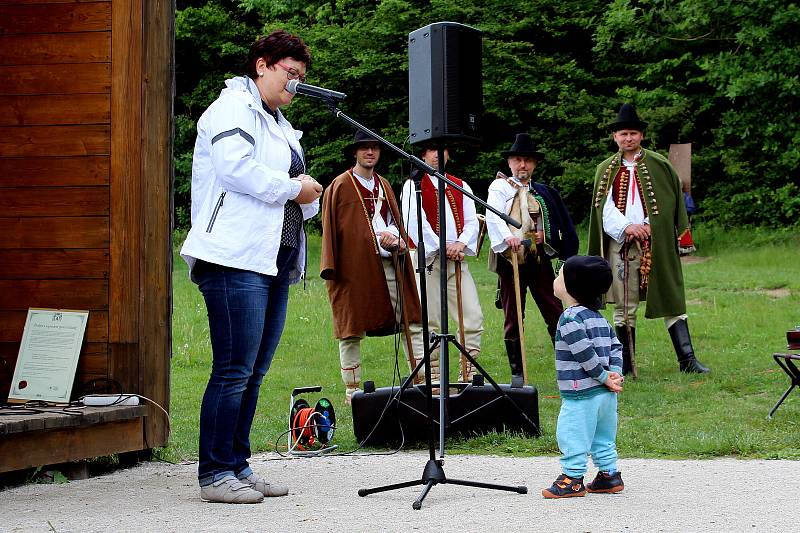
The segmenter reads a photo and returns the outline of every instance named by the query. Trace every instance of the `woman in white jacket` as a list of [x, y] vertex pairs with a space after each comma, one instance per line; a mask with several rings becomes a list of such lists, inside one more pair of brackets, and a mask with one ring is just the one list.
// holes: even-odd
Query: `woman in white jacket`
[[311, 60], [308, 49], [301, 39], [284, 31], [276, 31], [252, 44], [247, 63], [247, 76], [229, 79], [217, 100], [211, 104], [198, 121], [192, 173], [192, 226], [180, 254], [189, 265], [192, 280], [197, 283], [206, 303], [213, 356], [212, 372], [201, 405], [198, 479], [202, 500], [231, 503], [257, 503], [265, 496], [287, 495], [287, 488], [267, 481], [251, 470], [249, 436], [261, 383], [271, 363], [284, 327], [289, 286], [302, 278], [305, 258], [303, 221], [317, 214], [322, 186], [305, 173], [305, 161], [298, 141], [302, 133], [294, 130], [278, 109], [291, 102], [293, 95], [284, 88], [290, 79], [303, 80]]

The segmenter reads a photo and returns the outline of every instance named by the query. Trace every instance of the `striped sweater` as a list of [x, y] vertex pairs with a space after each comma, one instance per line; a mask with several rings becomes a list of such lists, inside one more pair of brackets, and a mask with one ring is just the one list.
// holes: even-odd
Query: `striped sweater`
[[607, 372], [612, 371], [622, 374], [622, 346], [608, 322], [600, 313], [576, 304], [566, 309], [560, 317], [555, 339], [556, 372], [559, 389], [562, 398], [584, 398], [609, 390], [603, 383], [607, 378]]

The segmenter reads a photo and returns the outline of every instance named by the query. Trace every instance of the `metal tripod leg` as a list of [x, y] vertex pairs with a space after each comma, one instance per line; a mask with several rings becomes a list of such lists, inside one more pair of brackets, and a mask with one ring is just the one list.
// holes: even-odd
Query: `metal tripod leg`
[[425, 485], [421, 493], [412, 505], [413, 509], [417, 510], [421, 509], [424, 500], [432, 488], [438, 484], [448, 484], [488, 489], [501, 490], [523, 494], [527, 494], [527, 487], [523, 486], [507, 486], [495, 484], [464, 480], [454, 479], [448, 479], [445, 474], [440, 460], [429, 460], [426, 464], [422, 479], [418, 480], [398, 483], [370, 489], [359, 489], [358, 494], [363, 497], [370, 494], [421, 485]]

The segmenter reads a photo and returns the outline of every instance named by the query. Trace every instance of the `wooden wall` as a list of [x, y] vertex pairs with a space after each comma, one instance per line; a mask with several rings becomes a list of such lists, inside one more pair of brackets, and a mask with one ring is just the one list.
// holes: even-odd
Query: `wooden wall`
[[[171, 284], [171, 186], [174, 7], [172, 0], [0, 0], [0, 360], [0, 380], [14, 365], [28, 307], [45, 307], [90, 310], [90, 316], [76, 383], [106, 377], [120, 382], [127, 391], [139, 392], [168, 407], [169, 383]], [[163, 416], [148, 416], [149, 444], [162, 444], [167, 437]], [[0, 396], [7, 393], [9, 384], [0, 382]]]

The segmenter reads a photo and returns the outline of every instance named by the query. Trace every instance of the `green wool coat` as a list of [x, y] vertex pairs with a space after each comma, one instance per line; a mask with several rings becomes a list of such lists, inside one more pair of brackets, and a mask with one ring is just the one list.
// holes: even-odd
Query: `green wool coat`
[[[686, 309], [683, 277], [678, 248], [678, 237], [688, 230], [688, 218], [685, 208], [681, 184], [678, 175], [667, 159], [658, 153], [644, 149], [638, 164], [638, 173], [646, 200], [645, 204], [651, 231], [652, 261], [648, 287], [640, 292], [640, 301], [647, 301], [645, 316], [651, 318], [682, 315]], [[602, 229], [602, 212], [607, 195], [613, 186], [613, 180], [622, 165], [622, 153], [618, 152], [598, 165], [595, 176], [588, 240], [588, 254], [606, 257], [610, 237]], [[612, 301], [609, 293], [606, 301]]]

